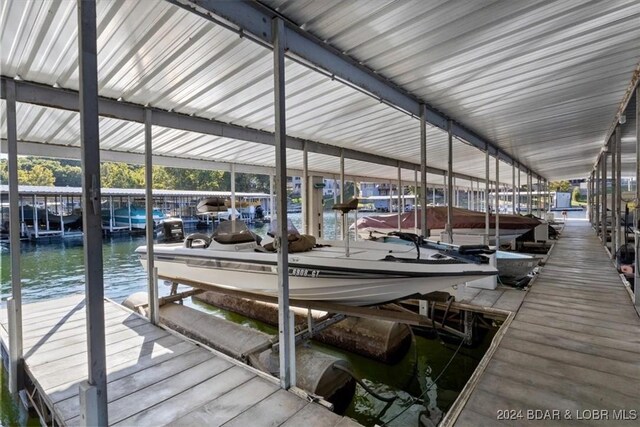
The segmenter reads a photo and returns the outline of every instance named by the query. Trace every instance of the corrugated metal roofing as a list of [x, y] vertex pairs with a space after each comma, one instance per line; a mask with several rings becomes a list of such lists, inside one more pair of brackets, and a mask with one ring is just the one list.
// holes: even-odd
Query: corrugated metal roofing
[[259, 0], [276, 10], [310, 33], [327, 42], [437, 108], [465, 123], [495, 142], [508, 153], [523, 160], [540, 173], [553, 179], [587, 176], [599, 151], [640, 56], [640, 2], [633, 0], [498, 1], [486, 0], [469, 2], [435, 1], [329, 1]]
[[[552, 179], [587, 175], [637, 58], [640, 29], [632, 24], [640, 15], [638, 2], [524, 2], [490, 1], [472, 2], [301, 2], [263, 1], [310, 31], [497, 142], [500, 147]], [[139, 1], [98, 1], [98, 69], [99, 95], [273, 132], [273, 93], [272, 54], [268, 49], [167, 2], [156, 0]], [[420, 156], [418, 120], [291, 60], [286, 60], [287, 134], [297, 137], [416, 163]], [[72, 89], [78, 89], [76, 2], [45, 1], [3, 2], [0, 17], [0, 65], [5, 76]], [[274, 148], [265, 145], [167, 129], [154, 129], [154, 151], [174, 156], [266, 166], [274, 164]], [[79, 145], [78, 114], [20, 104], [18, 137], [22, 140], [67, 145]], [[104, 149], [141, 153], [143, 149], [142, 125], [101, 118], [102, 145]], [[455, 141], [455, 171], [484, 178], [484, 153], [459, 141]], [[446, 133], [428, 126], [428, 166], [446, 168]], [[395, 180], [395, 168], [348, 161], [348, 173]], [[310, 169], [337, 174], [339, 159], [321, 154], [310, 154]], [[302, 168], [300, 152], [289, 150], [289, 167]], [[511, 166], [500, 166], [501, 181], [511, 183]], [[403, 171], [405, 179], [413, 180], [413, 171]]]

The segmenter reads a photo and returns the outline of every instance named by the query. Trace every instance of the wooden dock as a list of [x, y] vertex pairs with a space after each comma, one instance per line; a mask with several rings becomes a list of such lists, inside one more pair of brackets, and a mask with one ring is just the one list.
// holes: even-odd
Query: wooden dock
[[587, 222], [569, 221], [540, 274], [527, 294], [514, 319], [499, 332], [493, 345], [441, 425], [474, 426], [516, 425], [567, 424], [620, 423], [625, 417], [627, 423], [640, 419], [640, 319], [618, 274], [601, 243]]
[[[167, 424], [178, 425], [236, 426], [252, 425], [359, 426], [349, 418], [338, 416], [319, 404], [311, 403], [300, 395], [280, 388], [276, 379], [220, 354], [195, 344], [183, 337], [151, 324], [144, 318], [111, 301], [105, 301], [106, 354], [108, 389], [108, 408], [110, 425], [158, 426]], [[87, 378], [87, 349], [84, 299], [82, 295], [23, 305], [25, 368], [34, 398], [41, 400], [40, 412], [49, 412], [57, 425], [80, 425], [79, 383]], [[6, 317], [1, 320], [0, 339], [7, 350]]]

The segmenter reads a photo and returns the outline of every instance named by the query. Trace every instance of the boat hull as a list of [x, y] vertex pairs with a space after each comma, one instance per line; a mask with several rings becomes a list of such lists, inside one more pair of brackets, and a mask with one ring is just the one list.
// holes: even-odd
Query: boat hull
[[539, 263], [539, 258], [526, 255], [509, 254], [507, 255], [503, 252], [499, 252], [496, 261], [500, 279], [504, 284], [512, 284], [526, 277]]
[[[338, 260], [328, 256], [311, 264], [302, 256], [296, 254], [289, 256], [289, 291], [291, 299], [323, 301], [358, 306], [374, 305], [406, 298], [448, 288], [452, 286], [496, 274], [495, 268], [486, 265], [447, 263], [435, 263], [426, 271], [410, 273], [402, 272], [400, 263], [388, 262], [388, 269], [378, 268], [374, 270], [359, 267], [360, 260]], [[278, 277], [274, 254], [249, 253], [244, 259], [222, 258], [210, 255], [206, 249], [164, 248], [159, 244], [154, 250], [154, 263], [160, 277], [199, 283], [204, 288], [210, 287], [223, 288], [276, 297], [278, 293]], [[147, 268], [145, 246], [137, 249], [143, 268]], [[375, 264], [386, 263], [380, 261]]]

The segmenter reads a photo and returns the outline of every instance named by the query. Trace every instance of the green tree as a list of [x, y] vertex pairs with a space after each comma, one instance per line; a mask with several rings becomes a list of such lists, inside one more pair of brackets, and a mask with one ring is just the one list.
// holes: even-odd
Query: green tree
[[140, 182], [141, 177], [144, 178], [144, 174], [138, 173], [132, 166], [122, 163], [113, 163], [109, 162], [101, 164], [101, 178], [102, 186], [108, 188], [142, 188], [144, 185], [144, 181]]
[[35, 164], [31, 170], [25, 171], [19, 170], [19, 176], [18, 180], [20, 184], [24, 185], [47, 186], [53, 186], [55, 182], [55, 178], [53, 172], [48, 168], [41, 164]]
[[160, 189], [174, 189], [174, 182], [173, 177], [167, 168], [160, 166], [153, 166], [153, 188]]
[[63, 187], [65, 186], [74, 187], [80, 187], [82, 184], [81, 178], [82, 176], [82, 171], [80, 166], [64, 165], [60, 165], [60, 168], [54, 171], [55, 181], [55, 185]]
[[571, 189], [571, 184], [567, 181], [553, 181], [549, 183], [549, 187], [551, 191], [564, 192], [569, 192]]
[[7, 161], [6, 159], [2, 159], [1, 161], [0, 159], [0, 184], [4, 185], [8, 184], [8, 166]]

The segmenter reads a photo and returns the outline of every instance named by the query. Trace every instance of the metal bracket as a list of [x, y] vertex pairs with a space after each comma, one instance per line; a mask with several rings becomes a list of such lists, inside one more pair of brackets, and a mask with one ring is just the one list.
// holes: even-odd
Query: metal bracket
[[464, 343], [471, 346], [473, 337], [473, 313], [468, 311], [464, 311], [463, 323], [464, 325]]
[[[295, 345], [310, 338], [314, 335], [332, 325], [344, 320], [347, 316], [343, 314], [333, 314], [332, 316], [319, 322], [314, 324], [313, 328], [311, 331], [307, 328], [300, 332], [295, 335]], [[275, 342], [272, 347], [274, 352], [279, 352], [279, 343]]]

